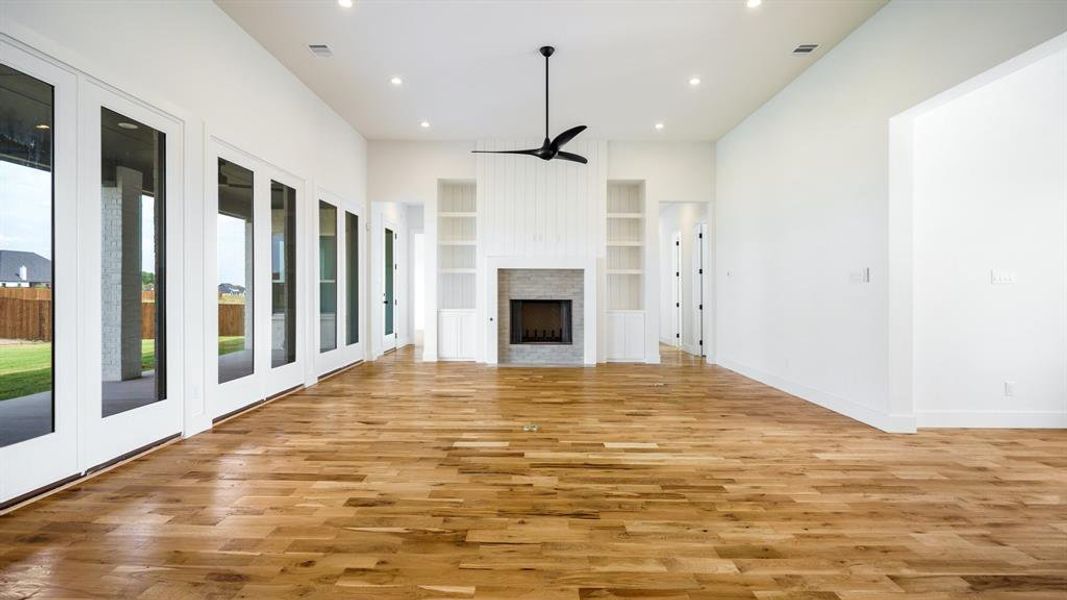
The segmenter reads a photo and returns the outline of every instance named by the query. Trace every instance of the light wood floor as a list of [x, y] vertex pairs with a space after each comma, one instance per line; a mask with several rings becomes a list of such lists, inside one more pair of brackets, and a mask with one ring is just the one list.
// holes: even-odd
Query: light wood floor
[[263, 598], [603, 600], [608, 599], [704, 600], [742, 598], [1064, 598], [1067, 593], [1067, 431], [929, 431], [914, 435], [888, 435], [733, 374], [666, 350], [665, 364], [563, 369], [417, 363], [403, 350], [169, 447], [0, 518], [0, 598]]

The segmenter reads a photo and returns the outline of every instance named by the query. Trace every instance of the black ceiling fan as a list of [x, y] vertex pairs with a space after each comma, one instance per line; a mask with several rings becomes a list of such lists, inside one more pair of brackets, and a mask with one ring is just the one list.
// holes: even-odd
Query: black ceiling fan
[[562, 147], [586, 129], [586, 125], [580, 125], [567, 130], [550, 140], [549, 135], [549, 59], [555, 51], [553, 46], [543, 46], [538, 50], [545, 58], [545, 136], [542, 146], [538, 148], [518, 150], [490, 151], [486, 150], [474, 150], [473, 153], [513, 154], [534, 156], [545, 161], [557, 159], [587, 164], [587, 159], [582, 156], [560, 150]]

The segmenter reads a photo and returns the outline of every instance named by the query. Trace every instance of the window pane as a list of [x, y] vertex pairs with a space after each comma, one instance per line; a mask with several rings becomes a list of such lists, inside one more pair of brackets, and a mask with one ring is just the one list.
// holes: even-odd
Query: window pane
[[358, 216], [352, 213], [345, 212], [346, 252], [346, 343], [350, 345], [358, 343], [359, 339], [358, 323], [359, 309], [358, 295], [359, 291], [358, 275], [359, 271], [358, 238], [359, 233], [358, 222]]
[[0, 446], [6, 446], [53, 432], [53, 291], [52, 287], [53, 225], [53, 87], [43, 82], [0, 64], [0, 223]]
[[106, 108], [101, 108], [101, 198], [102, 248], [100, 277], [102, 297], [102, 416], [106, 417], [165, 399], [165, 352], [166, 346], [164, 245], [165, 185], [164, 166], [165, 134]]
[[272, 295], [272, 368], [296, 361], [296, 225], [295, 190], [277, 182], [271, 181], [271, 229]]
[[319, 261], [320, 271], [319, 275], [320, 287], [320, 351], [327, 351], [335, 349], [337, 345], [337, 280], [337, 210], [333, 205], [320, 201], [319, 206]]
[[218, 287], [218, 375], [220, 384], [252, 374], [254, 370], [253, 308], [254, 288], [253, 263], [253, 171], [219, 158], [217, 235]]

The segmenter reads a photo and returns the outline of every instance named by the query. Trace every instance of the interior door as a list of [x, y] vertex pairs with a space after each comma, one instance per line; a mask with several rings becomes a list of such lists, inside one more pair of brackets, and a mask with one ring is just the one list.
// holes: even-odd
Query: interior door
[[707, 237], [706, 233], [707, 227], [705, 223], [700, 223], [695, 226], [694, 246], [695, 250], [694, 255], [694, 288], [693, 292], [694, 300], [695, 331], [697, 335], [697, 350], [700, 357], [706, 356], [704, 327], [705, 321], [705, 273], [707, 261]]
[[80, 340], [80, 362], [85, 368], [79, 372], [81, 399], [79, 447], [86, 469], [180, 433], [182, 425], [182, 352], [172, 340], [179, 340], [181, 327], [182, 283], [182, 221], [181, 124], [176, 119], [89, 82], [80, 91], [81, 114], [80, 160], [86, 165], [81, 183], [79, 226], [80, 230], [82, 336]]
[[9, 140], [0, 159], [0, 232], [5, 258], [13, 257], [18, 266], [3, 274], [0, 303], [20, 303], [25, 319], [2, 319], [0, 327], [17, 327], [19, 331], [4, 331], [0, 337], [17, 340], [0, 346], [0, 389], [0, 506], [80, 471], [77, 442], [78, 387], [77, 330], [79, 310], [79, 254], [76, 242], [79, 207], [76, 196], [76, 75], [0, 39], [0, 128]]
[[395, 349], [397, 344], [397, 310], [398, 300], [396, 296], [396, 280], [398, 268], [396, 257], [396, 248], [398, 240], [395, 225], [387, 223], [384, 229], [383, 242], [383, 352]]
[[674, 232], [672, 239], [671, 264], [671, 293], [672, 301], [671, 314], [673, 333], [673, 345], [679, 348], [682, 344], [683, 319], [682, 314], [682, 282], [680, 277], [682, 260], [681, 255], [681, 232]]

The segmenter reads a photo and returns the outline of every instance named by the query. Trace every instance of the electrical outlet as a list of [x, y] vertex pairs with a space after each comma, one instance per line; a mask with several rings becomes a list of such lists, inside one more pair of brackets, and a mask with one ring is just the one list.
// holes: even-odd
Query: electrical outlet
[[1011, 285], [1015, 283], [1015, 273], [996, 269], [992, 269], [990, 276], [992, 285]]
[[1014, 397], [1016, 384], [1014, 381], [1005, 381], [1003, 385], [1004, 385], [1004, 397]]

